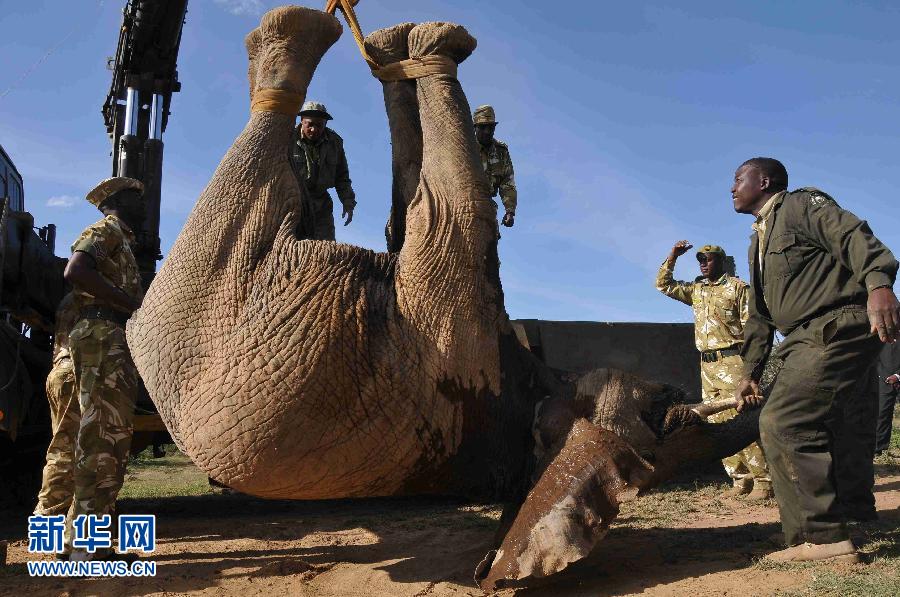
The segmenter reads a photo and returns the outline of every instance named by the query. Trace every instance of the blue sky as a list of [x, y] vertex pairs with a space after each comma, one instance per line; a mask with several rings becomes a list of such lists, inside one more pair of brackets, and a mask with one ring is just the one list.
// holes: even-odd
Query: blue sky
[[[497, 137], [509, 143], [520, 195], [516, 227], [504, 230], [500, 248], [507, 309], [513, 318], [619, 321], [691, 321], [690, 309], [659, 294], [652, 286], [657, 267], [676, 240], [721, 244], [738, 259], [738, 273], [745, 277], [750, 218], [733, 213], [729, 192], [734, 168], [749, 156], [779, 157], [790, 171], [791, 187], [818, 186], [865, 220], [888, 246], [900, 250], [898, 183], [900, 173], [900, 39], [896, 34], [900, 5], [890, 2], [680, 2], [570, 2], [562, 4], [523, 0], [363, 0], [357, 9], [365, 32], [404, 21], [449, 20], [465, 25], [478, 40], [478, 49], [460, 68], [460, 79], [472, 106], [493, 103], [498, 113]], [[110, 81], [105, 58], [114, 55], [124, 0], [41, 1], [0, 0], [0, 141], [24, 175], [27, 206], [40, 226], [53, 221], [59, 226], [57, 252], [63, 256], [81, 229], [98, 218], [97, 211], [82, 199], [87, 190], [111, 172], [108, 143], [100, 112]], [[165, 254], [223, 154], [247, 121], [248, 97], [243, 37], [276, 2], [260, 0], [190, 0], [179, 62], [183, 91], [175, 96], [166, 133], [161, 236]], [[390, 194], [390, 143], [380, 84], [370, 76], [347, 29], [320, 65], [307, 97], [325, 102], [335, 117], [334, 127], [344, 138], [359, 204], [352, 225], [337, 230], [338, 240], [381, 250]], [[696, 261], [686, 256], [675, 271], [682, 279], [696, 276]]]

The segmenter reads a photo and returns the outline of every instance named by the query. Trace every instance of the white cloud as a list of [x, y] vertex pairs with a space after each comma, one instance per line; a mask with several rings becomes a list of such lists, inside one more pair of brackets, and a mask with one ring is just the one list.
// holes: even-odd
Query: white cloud
[[77, 198], [72, 196], [66, 195], [60, 195], [49, 198], [46, 203], [46, 207], [63, 208], [69, 208], [75, 205]]
[[215, 3], [223, 8], [230, 13], [236, 15], [242, 15], [257, 16], [263, 13], [264, 8], [261, 0], [214, 0]]

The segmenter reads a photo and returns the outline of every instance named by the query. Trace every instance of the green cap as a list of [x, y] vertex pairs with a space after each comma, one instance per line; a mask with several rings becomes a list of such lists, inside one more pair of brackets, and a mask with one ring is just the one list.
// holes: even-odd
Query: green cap
[[702, 247], [697, 251], [697, 255], [700, 255], [702, 253], [707, 253], [720, 254], [725, 258], [726, 254], [723, 248], [717, 245], [713, 245], [707, 244]]
[[473, 114], [473, 120], [474, 124], [497, 124], [494, 108], [489, 105], [483, 105], [478, 107], [477, 107]]
[[326, 120], [333, 120], [332, 116], [328, 113], [324, 104], [319, 102], [311, 101], [306, 101], [302, 106], [298, 114], [300, 116], [315, 116], [324, 118]]

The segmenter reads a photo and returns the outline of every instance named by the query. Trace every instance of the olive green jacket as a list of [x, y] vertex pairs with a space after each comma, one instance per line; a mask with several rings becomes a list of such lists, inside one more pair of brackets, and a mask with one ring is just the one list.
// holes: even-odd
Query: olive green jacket
[[[335, 188], [342, 205], [349, 210], [356, 206], [355, 194], [351, 184], [347, 159], [345, 153], [342, 138], [330, 128], [326, 128], [321, 141], [315, 145], [310, 155], [313, 164], [307, 159], [307, 151], [296, 130], [291, 144], [290, 161], [298, 181], [304, 184], [314, 200], [327, 194], [327, 189]], [[313, 166], [310, 174], [309, 165]]]
[[775, 328], [785, 336], [809, 320], [838, 308], [851, 305], [866, 306], [868, 291], [881, 286], [892, 286], [898, 269], [898, 263], [889, 249], [876, 238], [866, 222], [840, 207], [830, 196], [814, 188], [800, 188], [777, 199], [767, 220], [764, 238], [762, 275], [760, 275], [758, 235], [752, 233], [749, 251], [750, 275], [749, 319], [745, 327], [742, 355], [747, 376], [758, 380], [771, 349]]

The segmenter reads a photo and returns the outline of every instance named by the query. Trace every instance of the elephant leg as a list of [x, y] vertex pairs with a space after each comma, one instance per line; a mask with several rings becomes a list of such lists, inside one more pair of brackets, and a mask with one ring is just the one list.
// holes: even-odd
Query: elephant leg
[[[412, 201], [419, 183], [423, 150], [422, 132], [415, 80], [383, 81], [384, 100], [391, 133], [393, 185], [390, 216], [385, 230], [388, 252], [399, 252], [404, 242], [407, 205]], [[408, 37], [411, 30], [415, 27], [415, 23], [405, 23], [372, 32], [365, 40], [367, 51], [381, 66], [409, 59]]]
[[[396, 280], [398, 307], [401, 316], [436, 341], [440, 353], [458, 355], [448, 362], [448, 379], [459, 377], [465, 386], [478, 390], [487, 386], [492, 394], [499, 394], [500, 384], [497, 331], [502, 312], [498, 280], [488, 275], [487, 254], [490, 243], [496, 240], [496, 209], [490, 198], [477, 149], [468, 103], [455, 73], [441, 72], [416, 79], [423, 144], [423, 160], [418, 189], [408, 208], [405, 241], [400, 255]], [[408, 35], [410, 59], [438, 56], [459, 64], [474, 50], [476, 42], [462, 26], [446, 23], [426, 23], [415, 26]], [[437, 323], [429, 312], [436, 297], [441, 297], [445, 318]]]
[[[293, 231], [300, 208], [300, 192], [286, 155], [297, 110], [301, 104], [314, 71], [325, 51], [338, 39], [342, 28], [334, 16], [301, 7], [283, 7], [268, 12], [245, 40], [249, 61], [248, 75], [253, 103], [247, 125], [229, 149], [197, 203], [139, 309], [128, 323], [128, 344], [136, 366], [176, 443], [209, 475], [249, 493], [274, 485], [262, 468], [240, 464], [258, 461], [272, 462], [276, 429], [267, 429], [267, 423], [285, 414], [253, 406], [258, 396], [281, 395], [270, 375], [261, 374], [252, 364], [255, 358], [270, 361], [250, 329], [260, 309], [249, 303], [255, 300], [269, 308], [278, 303], [277, 287], [268, 278], [256, 283], [285, 230]], [[223, 409], [222, 404], [241, 406]]]

